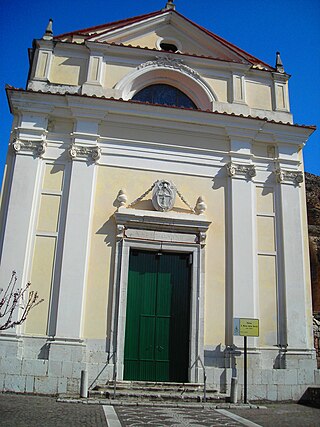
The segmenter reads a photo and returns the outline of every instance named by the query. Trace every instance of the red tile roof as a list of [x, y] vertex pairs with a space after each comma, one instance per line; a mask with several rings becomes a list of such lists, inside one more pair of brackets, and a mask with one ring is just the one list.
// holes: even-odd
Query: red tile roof
[[54, 36], [54, 40], [58, 40], [62, 41], [67, 38], [71, 43], [74, 36], [78, 36], [82, 37], [86, 40], [92, 38], [93, 36], [105, 34], [113, 30], [125, 27], [131, 24], [141, 22], [146, 19], [167, 14], [175, 14], [207, 35], [242, 58], [253, 66], [259, 66], [268, 71], [275, 71], [275, 68], [255, 57], [247, 52], [224, 39], [192, 21], [175, 10], [162, 10], [130, 18], [99, 25]]
[[[162, 14], [164, 12], [158, 11], [150, 13], [141, 15], [134, 17], [102, 24], [100, 25], [90, 27], [83, 29], [65, 33], [55, 36], [54, 35], [54, 40], [59, 40], [64, 38], [68, 36], [72, 36], [76, 35], [83, 36], [86, 38], [92, 37], [93, 33], [98, 34], [94, 32], [102, 29], [109, 30], [113, 29], [120, 28], [133, 23], [142, 21], [142, 20]], [[101, 32], [104, 33], [104, 31]]]

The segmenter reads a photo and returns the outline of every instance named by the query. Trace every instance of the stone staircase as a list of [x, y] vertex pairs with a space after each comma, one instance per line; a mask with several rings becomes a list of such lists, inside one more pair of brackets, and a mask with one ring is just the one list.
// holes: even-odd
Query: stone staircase
[[113, 381], [109, 381], [106, 385], [96, 385], [89, 393], [90, 398], [103, 398], [119, 400], [128, 403], [132, 402], [169, 403], [199, 402], [216, 403], [221, 403], [226, 402], [227, 395], [218, 392], [218, 391], [208, 387], [206, 391], [206, 398], [204, 398], [204, 384], [186, 383], [145, 382], [118, 381], [115, 385]]

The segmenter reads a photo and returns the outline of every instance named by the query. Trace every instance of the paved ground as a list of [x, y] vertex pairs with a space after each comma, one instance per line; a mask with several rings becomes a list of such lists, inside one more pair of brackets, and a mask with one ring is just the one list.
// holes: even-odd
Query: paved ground
[[148, 425], [169, 427], [176, 426], [215, 426], [221, 426], [240, 427], [244, 425], [214, 410], [202, 409], [201, 410], [197, 409], [157, 408], [143, 408], [145, 409], [130, 407], [116, 407], [115, 409], [122, 426], [135, 427], [142, 427]]
[[255, 410], [246, 409], [230, 410], [233, 413], [259, 424], [264, 427], [320, 427], [320, 409], [305, 406], [296, 404], [275, 404], [271, 405], [264, 405], [268, 408]]
[[37, 426], [46, 427], [91, 427], [95, 426], [100, 427], [107, 427], [105, 416], [101, 406], [91, 405], [58, 403], [55, 398], [35, 396], [4, 394], [0, 394], [0, 426], [11, 427], [33, 427]]
[[182, 426], [207, 427], [224, 426], [237, 427], [245, 425], [249, 426], [278, 427], [320, 427], [320, 409], [293, 404], [282, 404], [266, 405], [266, 409], [235, 409], [219, 410], [195, 408], [175, 408], [131, 406], [120, 406], [116, 407], [77, 403], [65, 403], [57, 402], [55, 398], [36, 396], [5, 394], [0, 394], [0, 426], [11, 427], [32, 427], [36, 426], [47, 427], [140, 427], [151, 425], [158, 427], [165, 426], [177, 427]]

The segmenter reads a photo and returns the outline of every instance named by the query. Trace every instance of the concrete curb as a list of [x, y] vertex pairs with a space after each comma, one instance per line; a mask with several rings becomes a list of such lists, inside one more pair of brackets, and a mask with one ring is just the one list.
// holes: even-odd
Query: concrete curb
[[56, 402], [65, 403], [72, 403], [94, 405], [119, 406], [128, 406], [135, 407], [140, 406], [149, 407], [186, 408], [211, 409], [267, 409], [267, 407], [261, 405], [247, 404], [243, 404], [241, 403], [237, 404], [221, 403], [217, 404], [207, 403], [208, 404], [200, 403], [173, 403], [163, 402], [159, 403], [153, 402], [131, 402], [119, 400], [103, 399], [97, 399], [83, 398], [85, 399], [66, 397], [59, 397]]

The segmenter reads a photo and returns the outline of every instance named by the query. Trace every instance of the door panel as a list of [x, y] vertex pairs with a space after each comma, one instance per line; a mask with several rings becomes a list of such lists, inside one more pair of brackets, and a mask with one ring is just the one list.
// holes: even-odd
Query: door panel
[[167, 253], [158, 254], [153, 252], [135, 251], [130, 254], [127, 299], [126, 331], [125, 342], [124, 367], [124, 379], [133, 380], [168, 381], [176, 381], [183, 382], [188, 381], [189, 341], [190, 283], [190, 268], [188, 264], [188, 255]]

